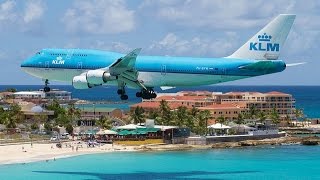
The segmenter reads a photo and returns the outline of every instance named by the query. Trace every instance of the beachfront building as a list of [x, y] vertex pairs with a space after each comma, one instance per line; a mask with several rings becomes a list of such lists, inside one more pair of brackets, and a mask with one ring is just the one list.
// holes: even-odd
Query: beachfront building
[[22, 101], [17, 104], [21, 107], [21, 111], [24, 116], [25, 121], [28, 123], [32, 123], [38, 121], [40, 121], [45, 122], [48, 118], [50, 116], [54, 115], [54, 111], [44, 109], [44, 108], [33, 103], [29, 102]]
[[194, 92], [190, 91], [182, 91], [177, 93], [169, 93], [161, 94], [160, 92], [157, 98], [148, 100], [144, 100], [140, 103], [135, 104], [130, 106], [130, 110], [133, 111], [138, 106], [143, 108], [147, 112], [153, 111], [159, 109], [160, 103], [163, 99], [167, 102], [169, 106], [172, 110], [176, 109], [180, 106], [185, 106], [189, 108], [195, 107], [201, 110], [209, 110], [212, 116], [212, 120], [216, 120], [217, 118], [222, 116], [229, 120], [236, 119], [239, 113], [244, 113], [248, 111], [253, 107], [264, 112], [270, 112], [274, 107], [282, 119], [288, 116], [292, 119], [295, 119], [295, 113], [294, 115], [295, 105], [295, 99], [289, 94], [274, 91], [266, 93], [254, 92], [232, 92], [224, 93], [218, 92], [198, 91]]
[[216, 95], [216, 99], [219, 99], [220, 103], [223, 104], [231, 104], [229, 103], [245, 105], [244, 109], [250, 109], [250, 107], [255, 107], [255, 108], [264, 112], [269, 112], [274, 108], [276, 109], [280, 116], [280, 117], [284, 118], [288, 115], [290, 118], [295, 119], [295, 113], [294, 115], [295, 105], [295, 100], [292, 96], [291, 94], [288, 94], [280, 92], [273, 91], [271, 92], [266, 93], [254, 92], [231, 92], [220, 95]]
[[[53, 89], [49, 92], [46, 92], [45, 94], [45, 98], [48, 99], [53, 99], [61, 101], [66, 101], [67, 99], [67, 101], [72, 99], [72, 93], [70, 92], [57, 89]], [[39, 90], [42, 91], [43, 93], [43, 90]]]
[[71, 92], [58, 90], [59, 89], [52, 89], [51, 91], [46, 93], [42, 90], [36, 91], [22, 91], [13, 93], [14, 100], [20, 100], [32, 102], [36, 103], [43, 102], [47, 100], [53, 100], [53, 99], [61, 101], [69, 101], [72, 99]]

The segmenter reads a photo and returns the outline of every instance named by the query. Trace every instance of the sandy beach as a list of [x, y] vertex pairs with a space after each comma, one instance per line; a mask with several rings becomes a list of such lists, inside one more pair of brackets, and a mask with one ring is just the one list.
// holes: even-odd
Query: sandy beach
[[67, 157], [87, 154], [102, 153], [112, 152], [119, 151], [137, 151], [133, 148], [135, 147], [116, 145], [106, 144], [101, 146], [97, 145], [97, 146], [88, 148], [86, 144], [81, 142], [78, 145], [78, 142], [68, 142], [66, 143], [62, 143], [62, 148], [57, 148], [55, 143], [40, 144], [34, 143], [31, 147], [31, 144], [29, 144], [1, 145], [0, 148], [0, 164], [26, 163], [30, 162], [39, 161], [49, 161]]

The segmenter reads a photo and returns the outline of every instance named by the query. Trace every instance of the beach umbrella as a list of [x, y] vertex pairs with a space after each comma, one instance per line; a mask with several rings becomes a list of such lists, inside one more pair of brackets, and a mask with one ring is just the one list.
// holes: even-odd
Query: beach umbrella
[[229, 129], [232, 127], [228, 126], [218, 123], [208, 126], [208, 128], [217, 129]]
[[106, 133], [105, 134], [104, 129], [103, 131], [102, 129], [95, 134], [100, 135], [105, 135]]
[[111, 130], [104, 130], [103, 132], [108, 135], [114, 135], [118, 134], [118, 132]]
[[133, 130], [139, 128], [145, 128], [145, 127], [133, 124], [127, 124], [129, 125], [120, 126], [115, 129], [119, 130], [123, 130], [121, 129], [128, 130]]
[[119, 132], [118, 135], [128, 135], [129, 134], [128, 130], [123, 130]]

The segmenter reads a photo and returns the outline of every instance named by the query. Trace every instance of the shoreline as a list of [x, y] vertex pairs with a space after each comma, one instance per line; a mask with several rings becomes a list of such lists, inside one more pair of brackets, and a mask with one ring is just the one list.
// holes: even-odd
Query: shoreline
[[154, 144], [134, 146], [122, 145], [117, 145], [105, 144], [101, 146], [92, 147], [83, 147], [84, 143], [78, 143], [72, 142], [62, 143], [62, 148], [52, 147], [56, 144], [47, 143], [49, 144], [33, 144], [33, 147], [27, 144], [22, 144], [8, 145], [0, 146], [0, 165], [21, 164], [43, 161], [54, 161], [58, 159], [66, 158], [84, 155], [93, 154], [107, 153], [118, 152], [147, 152], [170, 151], [181, 151], [204, 150], [224, 149], [233, 148], [239, 148], [239, 149], [251, 146], [267, 146], [294, 145], [315, 145], [320, 144], [320, 137], [282, 137], [278, 138], [259, 140], [249, 140], [237, 142], [225, 142], [217, 143], [206, 145], [198, 145], [176, 144]]
[[[0, 165], [20, 164], [24, 164], [33, 162], [44, 161], [53, 161], [58, 159], [71, 157], [90, 154], [106, 153], [117, 152], [129, 152], [138, 151], [133, 148], [135, 147], [116, 145], [112, 146], [111, 144], [107, 144], [100, 146], [93, 147], [89, 147], [84, 146], [84, 143], [79, 144], [77, 143], [72, 143], [62, 143], [62, 148], [52, 147], [56, 145], [50, 143], [44, 144], [33, 144], [33, 147], [29, 144], [24, 144], [6, 145], [0, 146]], [[73, 144], [70, 147], [69, 144]], [[68, 145], [66, 148], [66, 144]]]

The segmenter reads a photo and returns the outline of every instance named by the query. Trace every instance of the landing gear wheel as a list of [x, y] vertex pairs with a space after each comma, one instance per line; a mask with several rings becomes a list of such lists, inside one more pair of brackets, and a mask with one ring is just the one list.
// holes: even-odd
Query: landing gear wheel
[[128, 95], [124, 94], [120, 96], [121, 100], [128, 100]]
[[44, 87], [43, 91], [46, 92], [50, 92], [51, 88], [50, 90], [50, 87], [46, 87], [48, 86]]

